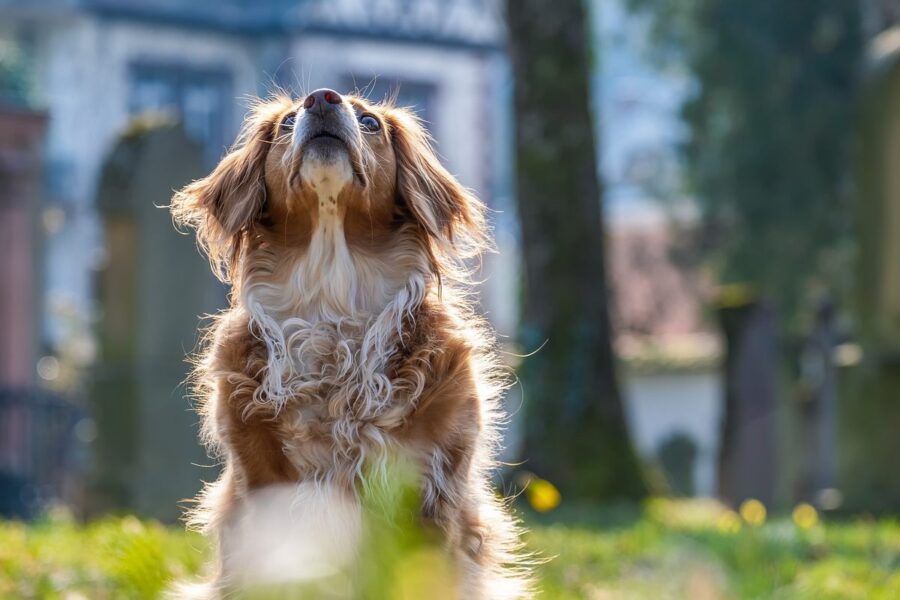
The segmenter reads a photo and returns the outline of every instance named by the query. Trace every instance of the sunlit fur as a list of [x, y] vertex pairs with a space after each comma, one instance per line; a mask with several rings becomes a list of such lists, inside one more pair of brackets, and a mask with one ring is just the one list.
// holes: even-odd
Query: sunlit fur
[[[498, 397], [505, 383], [494, 357], [492, 332], [473, 311], [467, 262], [489, 246], [482, 204], [443, 169], [420, 122], [407, 110], [346, 96], [328, 124], [342, 140], [309, 140], [324, 120], [302, 110], [302, 101], [283, 96], [261, 101], [254, 106], [235, 147], [209, 176], [176, 193], [171, 208], [177, 224], [192, 226], [218, 277], [231, 284], [230, 308], [213, 320], [194, 377], [206, 444], [225, 461], [222, 476], [202, 493], [189, 521], [219, 541], [219, 555], [210, 584], [177, 592], [218, 598], [247, 579], [236, 573], [228, 556], [238, 553], [249, 499], [274, 486], [306, 489], [303, 510], [314, 510], [308, 486], [355, 501], [361, 486], [387, 485], [385, 463], [396, 455], [414, 461], [421, 479], [422, 516], [443, 530], [448, 553], [458, 567], [460, 598], [522, 598], [531, 595], [528, 571], [519, 553], [518, 529], [489, 482], [498, 440]], [[380, 131], [363, 131], [356, 120], [363, 113], [378, 117]], [[283, 118], [297, 110], [295, 127], [282, 127]]]

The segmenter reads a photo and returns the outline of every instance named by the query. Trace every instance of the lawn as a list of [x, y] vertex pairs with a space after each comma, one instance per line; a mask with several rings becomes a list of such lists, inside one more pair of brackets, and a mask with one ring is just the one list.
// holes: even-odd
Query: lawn
[[[528, 544], [547, 560], [539, 569], [544, 599], [678, 598], [703, 599], [727, 598], [900, 599], [900, 525], [896, 521], [865, 518], [823, 523], [809, 506], [784, 517], [767, 518], [761, 506], [748, 505], [740, 514], [726, 511], [712, 502], [653, 500], [640, 509], [573, 510], [564, 506], [551, 514], [528, 514]], [[110, 518], [80, 526], [61, 513], [28, 525], [15, 522], [0, 523], [0, 598], [85, 599], [154, 598], [172, 578], [193, 574], [199, 571], [206, 551], [204, 541], [196, 535], [132, 517]]]

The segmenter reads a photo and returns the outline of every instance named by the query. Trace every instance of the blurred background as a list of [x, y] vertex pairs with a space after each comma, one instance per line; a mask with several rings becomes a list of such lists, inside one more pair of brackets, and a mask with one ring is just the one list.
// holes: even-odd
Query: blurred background
[[[521, 507], [547, 535], [536, 546], [560, 544], [551, 527], [609, 509], [647, 511], [646, 497], [716, 499], [652, 507], [710, 507], [713, 530], [725, 537], [771, 513], [809, 524], [892, 518], [900, 502], [900, 0], [508, 0], [0, 0], [0, 517], [31, 520], [59, 508], [88, 521], [112, 512], [172, 524], [181, 514], [180, 502], [216, 476], [215, 466], [197, 444], [197, 423], [184, 382], [200, 319], [224, 307], [227, 290], [214, 280], [192, 237], [176, 233], [165, 208], [173, 190], [207, 173], [233, 141], [251, 98], [281, 87], [297, 94], [324, 86], [378, 100], [392, 95], [423, 117], [448, 168], [490, 206], [498, 251], [483, 262], [481, 301], [520, 380], [506, 397], [511, 419], [499, 484], [508, 491], [525, 488]], [[884, 593], [900, 590], [900, 538], [895, 527], [862, 544]], [[550, 572], [560, 597], [591, 597], [603, 569], [592, 562], [572, 573]], [[694, 588], [684, 596], [748, 591], [728, 578], [728, 558]], [[810, 539], [801, 560], [817, 558]]]

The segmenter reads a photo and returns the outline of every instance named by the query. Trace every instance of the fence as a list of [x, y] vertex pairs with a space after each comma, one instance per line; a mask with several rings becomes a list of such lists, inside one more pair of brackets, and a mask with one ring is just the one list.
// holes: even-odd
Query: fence
[[83, 409], [64, 397], [48, 391], [35, 388], [0, 388], [0, 517], [32, 518], [51, 503], [72, 503], [78, 492], [86, 462], [84, 446], [78, 439], [79, 429], [90, 429], [90, 424]]

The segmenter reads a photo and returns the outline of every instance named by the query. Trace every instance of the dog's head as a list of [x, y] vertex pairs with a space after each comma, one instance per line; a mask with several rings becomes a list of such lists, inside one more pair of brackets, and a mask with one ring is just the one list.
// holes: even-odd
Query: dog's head
[[298, 100], [282, 96], [257, 103], [248, 115], [237, 142], [210, 175], [187, 186], [173, 197], [172, 210], [177, 222], [195, 227], [200, 245], [208, 253], [215, 271], [223, 280], [233, 276], [250, 240], [265, 239], [266, 243], [302, 248], [318, 228], [340, 227], [348, 245], [375, 248], [388, 244], [399, 231], [415, 231], [439, 276], [442, 257], [462, 258], [482, 250], [486, 242], [482, 204], [439, 163], [426, 130], [410, 111], [385, 104], [374, 104], [356, 96], [343, 96], [332, 90], [320, 89]]

